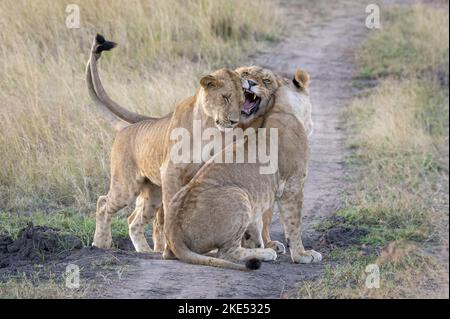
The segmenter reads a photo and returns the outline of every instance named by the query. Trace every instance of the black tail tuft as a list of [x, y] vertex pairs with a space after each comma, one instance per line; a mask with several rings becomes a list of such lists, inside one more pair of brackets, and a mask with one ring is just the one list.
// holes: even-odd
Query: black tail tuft
[[106, 42], [105, 38], [101, 35], [99, 34], [97, 34], [96, 37], [96, 41], [98, 44], [102, 44]]
[[98, 34], [96, 36], [96, 41], [97, 45], [95, 49], [95, 53], [100, 53], [104, 51], [108, 51], [112, 49], [118, 45], [115, 42], [107, 41], [105, 39], [102, 35]]
[[256, 270], [260, 268], [261, 266], [261, 261], [259, 259], [255, 258], [248, 260], [245, 264], [246, 268], [250, 270]]

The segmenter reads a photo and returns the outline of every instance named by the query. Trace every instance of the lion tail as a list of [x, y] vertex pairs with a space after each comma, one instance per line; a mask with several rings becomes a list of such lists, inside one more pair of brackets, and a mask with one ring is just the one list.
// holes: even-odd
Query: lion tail
[[231, 269], [243, 271], [255, 270], [260, 268], [261, 264], [260, 260], [255, 258], [248, 260], [244, 265], [236, 263], [223, 259], [202, 255], [194, 252], [187, 247], [183, 240], [177, 237], [177, 240], [171, 245], [171, 249], [175, 256], [182, 261], [193, 264], [209, 266]]
[[121, 106], [110, 98], [106, 92], [100, 80], [100, 79], [97, 67], [97, 60], [101, 57], [101, 53], [113, 49], [117, 44], [110, 41], [106, 41], [102, 35], [97, 34], [93, 42], [89, 60], [86, 67], [86, 81], [89, 93], [92, 99], [96, 104], [103, 118], [109, 122], [116, 130], [120, 130], [128, 125], [145, 120], [154, 120], [154, 118], [149, 117], [136, 113], [132, 112]]

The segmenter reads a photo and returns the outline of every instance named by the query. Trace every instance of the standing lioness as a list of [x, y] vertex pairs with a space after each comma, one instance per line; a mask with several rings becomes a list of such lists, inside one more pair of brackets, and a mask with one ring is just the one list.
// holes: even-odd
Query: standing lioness
[[[241, 118], [241, 122], [248, 122], [254, 120], [263, 115], [273, 105], [274, 99], [278, 106], [282, 106], [282, 110], [295, 115], [302, 124], [308, 137], [312, 134], [313, 127], [312, 116], [312, 107], [308, 90], [310, 79], [308, 73], [301, 69], [297, 69], [291, 81], [281, 77], [272, 71], [258, 66], [239, 67], [235, 70], [242, 78], [246, 79], [249, 86], [246, 90], [245, 95], [247, 96], [252, 94], [256, 96], [255, 103], [245, 103], [243, 107]], [[279, 253], [285, 253], [285, 246], [280, 242], [272, 240], [270, 236], [270, 228], [273, 212], [272, 208], [264, 213], [262, 223], [258, 222], [251, 225], [243, 238], [243, 247], [253, 248], [264, 244], [265, 247], [273, 248]], [[262, 234], [259, 233], [259, 226], [262, 226]], [[289, 161], [293, 159], [285, 157]]]
[[[173, 113], [160, 119], [149, 119], [127, 126], [118, 120], [112, 122], [116, 128], [121, 130], [117, 133], [111, 152], [111, 180], [109, 192], [104, 196], [100, 196], [97, 203], [96, 224], [93, 245], [98, 247], [107, 248], [111, 247], [111, 219], [114, 213], [126, 206], [133, 203], [139, 195], [144, 199], [145, 204], [144, 211], [153, 210], [161, 205], [161, 177], [163, 164], [170, 162], [170, 153], [171, 147], [175, 142], [170, 139], [170, 133], [175, 129], [183, 129], [192, 134], [194, 120], [201, 124], [201, 132], [207, 128], [217, 128], [222, 131], [226, 128], [232, 128], [238, 125], [244, 97], [241, 79], [236, 72], [226, 69], [221, 69], [201, 78], [199, 87], [195, 95], [182, 101], [177, 104]], [[112, 49], [115, 45], [98, 35], [94, 40], [89, 61], [87, 65], [87, 84], [92, 98], [99, 106], [104, 108], [107, 103], [107, 99], [100, 84], [96, 70], [96, 62], [99, 58], [102, 51]], [[181, 186], [185, 184], [187, 179], [195, 173], [202, 163], [188, 163], [182, 165], [183, 169], [171, 173], [172, 181]], [[136, 248], [140, 248], [144, 251], [149, 249], [142, 231], [137, 231], [139, 236], [132, 238]], [[143, 223], [135, 223], [143, 230]]]

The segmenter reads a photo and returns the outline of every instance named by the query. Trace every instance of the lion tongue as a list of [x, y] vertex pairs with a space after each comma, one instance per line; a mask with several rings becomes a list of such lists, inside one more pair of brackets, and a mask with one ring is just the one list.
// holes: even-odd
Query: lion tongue
[[245, 99], [245, 101], [243, 105], [242, 106], [241, 111], [247, 114], [247, 115], [251, 113], [252, 110], [256, 103], [247, 99]]

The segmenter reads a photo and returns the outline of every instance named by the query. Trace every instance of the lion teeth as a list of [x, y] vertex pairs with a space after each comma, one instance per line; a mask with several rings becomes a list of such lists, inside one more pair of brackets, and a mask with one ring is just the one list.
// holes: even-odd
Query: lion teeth
[[253, 94], [253, 101], [256, 100], [256, 94]]

